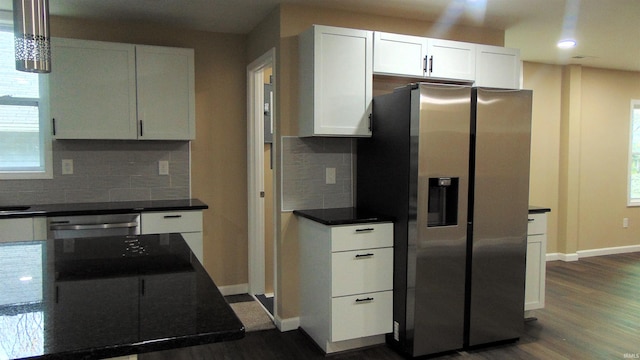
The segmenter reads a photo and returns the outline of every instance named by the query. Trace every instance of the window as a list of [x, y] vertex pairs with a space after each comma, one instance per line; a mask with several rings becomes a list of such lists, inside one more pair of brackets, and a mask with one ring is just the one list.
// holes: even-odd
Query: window
[[640, 100], [631, 100], [631, 118], [630, 135], [629, 158], [628, 206], [640, 206]]
[[51, 178], [51, 141], [49, 136], [46, 98], [47, 92], [46, 75], [15, 71], [13, 27], [0, 22], [0, 179], [14, 179]]

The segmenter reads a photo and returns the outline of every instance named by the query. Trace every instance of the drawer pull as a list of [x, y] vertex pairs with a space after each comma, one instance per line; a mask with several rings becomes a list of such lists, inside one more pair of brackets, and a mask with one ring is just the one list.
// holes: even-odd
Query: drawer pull
[[364, 228], [360, 229], [357, 229], [354, 231], [359, 232], [366, 232], [373, 231], [376, 229], [372, 228]]
[[536, 220], [535, 219], [529, 218], [528, 217], [528, 222], [532, 222]]
[[373, 301], [375, 299], [371, 297], [367, 297], [369, 298], [359, 299], [359, 298], [355, 300], [356, 303], [369, 302]]
[[180, 218], [183, 216], [181, 215], [165, 215], [164, 217], [165, 219], [174, 218]]
[[357, 254], [356, 253], [355, 258], [369, 258], [374, 256], [374, 254], [372, 253], [369, 253], [365, 254]]

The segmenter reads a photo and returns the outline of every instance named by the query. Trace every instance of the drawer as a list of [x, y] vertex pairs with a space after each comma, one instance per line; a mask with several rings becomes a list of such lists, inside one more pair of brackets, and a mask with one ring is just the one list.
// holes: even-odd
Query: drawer
[[141, 233], [144, 234], [170, 233], [193, 232], [202, 232], [202, 211], [174, 211], [172, 212], [145, 212], [141, 214]]
[[367, 223], [365, 224], [338, 226], [331, 226], [331, 251], [335, 252], [373, 248], [388, 247], [393, 246], [393, 223]]
[[392, 291], [380, 292], [333, 298], [332, 303], [331, 328], [331, 341], [333, 342], [382, 334], [392, 333], [392, 315], [393, 311], [392, 304], [393, 298]]
[[33, 218], [11, 218], [9, 219], [0, 219], [0, 242], [26, 241], [30, 241], [34, 240], [33, 225]]
[[546, 214], [528, 214], [528, 229], [527, 234], [530, 235], [545, 234], [547, 226], [546, 223]]
[[332, 255], [332, 297], [389, 290], [393, 288], [393, 248], [378, 248], [334, 253]]

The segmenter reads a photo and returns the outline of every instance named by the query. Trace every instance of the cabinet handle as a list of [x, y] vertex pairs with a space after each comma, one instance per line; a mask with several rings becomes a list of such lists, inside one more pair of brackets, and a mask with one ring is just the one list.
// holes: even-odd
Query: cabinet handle
[[360, 299], [359, 298], [355, 300], [356, 303], [369, 302], [373, 301], [375, 299], [371, 297], [366, 297], [368, 298]]
[[140, 128], [140, 135], [142, 138], [143, 134], [143, 120], [139, 120]]
[[57, 285], [55, 288], [55, 303], [59, 303], [59, 288]]
[[181, 215], [165, 215], [164, 217], [165, 219], [174, 218], [180, 218], [183, 216]]
[[429, 56], [425, 55], [423, 63], [424, 64], [423, 69], [425, 76], [427, 73], [427, 67], [428, 57]]
[[141, 295], [145, 296], [145, 281], [144, 279], [140, 279], [140, 291]]
[[366, 232], [373, 231], [376, 229], [372, 228], [364, 228], [360, 229], [357, 229], [354, 231], [359, 232]]
[[372, 253], [369, 253], [365, 254], [357, 254], [356, 253], [355, 258], [369, 258], [374, 256], [374, 254]]
[[532, 222], [536, 220], [535, 219], [529, 218], [528, 217], [528, 222]]
[[56, 122], [55, 118], [52, 118], [52, 131], [54, 137], [56, 134]]
[[431, 56], [429, 60], [429, 73], [430, 75], [433, 71], [433, 56]]
[[372, 125], [373, 119], [373, 115], [371, 112], [369, 115], [369, 132], [372, 132], [373, 123]]

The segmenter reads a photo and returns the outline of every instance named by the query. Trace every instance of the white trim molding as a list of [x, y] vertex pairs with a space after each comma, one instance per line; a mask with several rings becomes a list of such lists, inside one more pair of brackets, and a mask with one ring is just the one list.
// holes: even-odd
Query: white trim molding
[[278, 329], [282, 332], [290, 331], [298, 329], [300, 325], [300, 319], [299, 317], [287, 318], [284, 319], [277, 316], [274, 319], [275, 324]]
[[245, 284], [239, 284], [223, 286], [219, 286], [218, 288], [222, 295], [225, 296], [233, 295], [246, 294], [248, 293], [248, 287], [249, 287], [247, 283], [243, 283]]
[[619, 254], [635, 252], [640, 252], [640, 245], [629, 245], [631, 246], [610, 247], [606, 248], [583, 250], [579, 250], [575, 253], [571, 253], [567, 254], [563, 253], [546, 253], [546, 261], [556, 261], [558, 260], [568, 262], [577, 261], [581, 258], [585, 258], [589, 257], [609, 255]]

